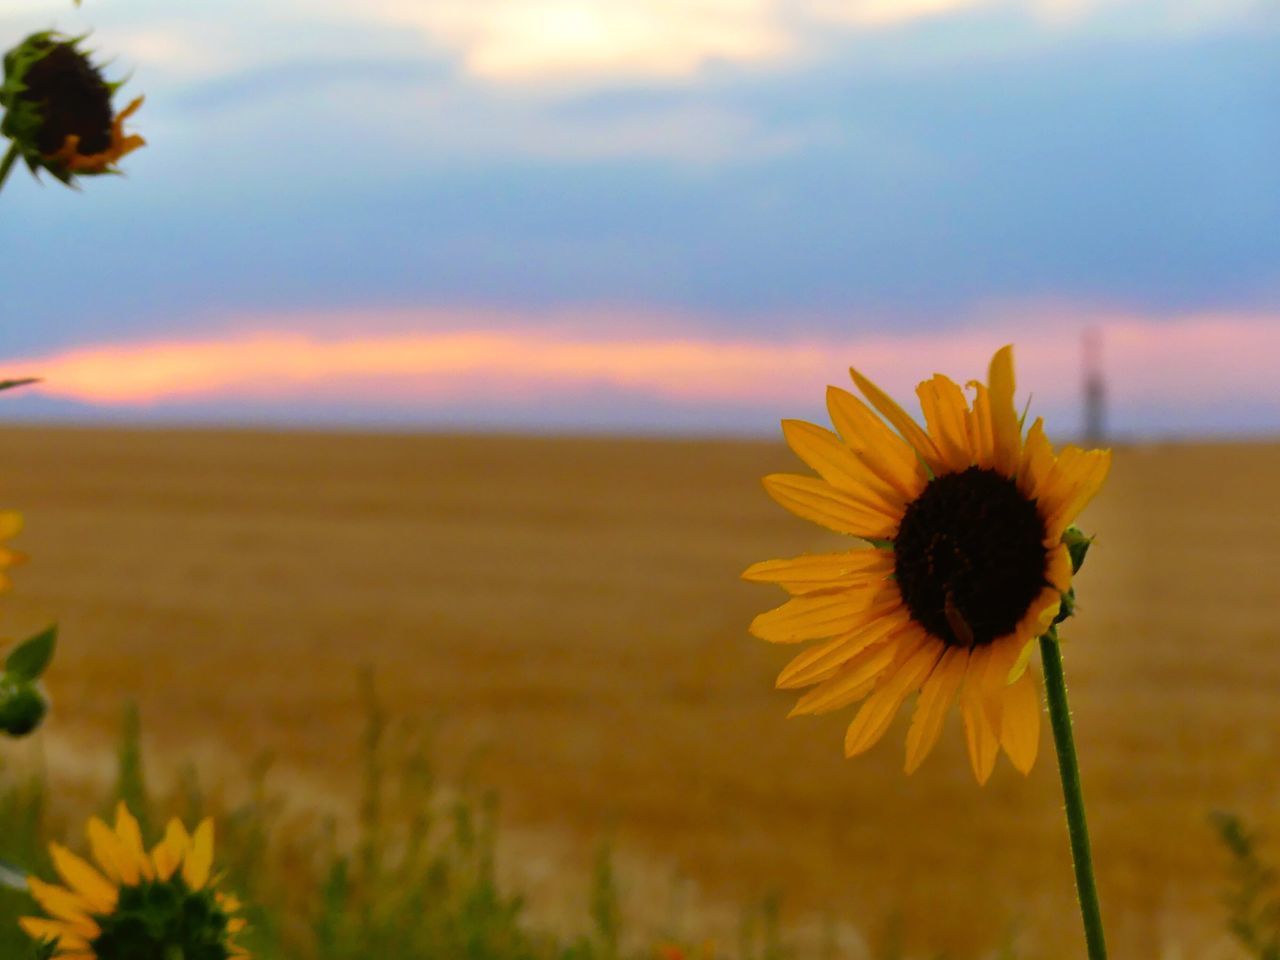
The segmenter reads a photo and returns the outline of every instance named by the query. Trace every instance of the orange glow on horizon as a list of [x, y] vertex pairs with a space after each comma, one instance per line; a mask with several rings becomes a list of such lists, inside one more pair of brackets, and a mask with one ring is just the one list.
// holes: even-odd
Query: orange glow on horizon
[[[1021, 384], [1042, 403], [1075, 398], [1079, 389], [1079, 316], [1068, 322], [1024, 321], [954, 331], [829, 340], [720, 339], [659, 333], [621, 338], [594, 337], [551, 329], [458, 329], [432, 332], [322, 336], [292, 332], [233, 333], [207, 338], [85, 347], [6, 364], [8, 374], [41, 376], [40, 393], [95, 404], [122, 407], [188, 400], [306, 398], [342, 391], [347, 395], [429, 401], [518, 396], [523, 398], [602, 390], [695, 403], [747, 404], [811, 403], [816, 388], [826, 383], [846, 384], [852, 362], [895, 392], [910, 392], [918, 380], [939, 368], [959, 378], [982, 375], [991, 350], [1005, 341], [1017, 343]], [[1119, 317], [1097, 319], [1105, 334], [1105, 363], [1118, 397], [1230, 398], [1236, 394], [1275, 402], [1278, 392], [1272, 358], [1280, 354], [1280, 318], [1261, 316], [1204, 316], [1169, 322]]]

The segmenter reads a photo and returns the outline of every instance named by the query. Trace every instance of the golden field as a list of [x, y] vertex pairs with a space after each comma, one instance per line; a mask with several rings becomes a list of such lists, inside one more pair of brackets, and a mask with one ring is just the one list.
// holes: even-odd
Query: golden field
[[[748, 621], [783, 595], [736, 578], [752, 560], [829, 548], [835, 538], [785, 513], [761, 492], [760, 475], [798, 466], [778, 443], [4, 428], [8, 467], [0, 495], [28, 516], [19, 546], [32, 555], [5, 604], [10, 634], [58, 619], [63, 643], [50, 680], [55, 710], [40, 749], [57, 777], [92, 776], [105, 759], [126, 697], [140, 704], [149, 749], [163, 766], [194, 757], [210, 779], [241, 776], [260, 753], [278, 757], [274, 785], [298, 805], [342, 810], [354, 797], [361, 710], [355, 672], [372, 663], [391, 715], [432, 725], [437, 760], [450, 777], [497, 787], [509, 825], [508, 872], [545, 916], [580, 907], [590, 847], [606, 834], [617, 837], [626, 902], [648, 922], [727, 935], [737, 905], [781, 890], [787, 919], [802, 933], [837, 917], [836, 942], [858, 956], [858, 930], [873, 944], [896, 921], [919, 951], [979, 951], [1016, 932], [1033, 956], [1081, 954], [1051, 742], [1043, 728], [1041, 761], [1027, 780], [1003, 763], [986, 789], [974, 785], [954, 716], [937, 752], [913, 778], [900, 773], [906, 717], [867, 758], [842, 760], [841, 733], [849, 714], [784, 721], [792, 698], [771, 688], [789, 654], [746, 635]], [[1118, 451], [1113, 479], [1082, 522], [1100, 538], [1078, 583], [1082, 602], [1065, 650], [1106, 919], [1117, 957], [1210, 956], [1221, 947], [1223, 860], [1205, 815], [1229, 807], [1266, 826], [1280, 826], [1280, 518], [1280, 445], [1135, 446]]]

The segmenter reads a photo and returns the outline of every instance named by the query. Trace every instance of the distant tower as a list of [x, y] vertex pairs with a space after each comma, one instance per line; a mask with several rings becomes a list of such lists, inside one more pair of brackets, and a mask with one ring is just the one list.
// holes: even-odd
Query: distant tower
[[1085, 330], [1083, 336], [1084, 394], [1084, 441], [1091, 445], [1102, 445], [1106, 440], [1105, 417], [1106, 387], [1102, 366], [1102, 334], [1097, 328]]

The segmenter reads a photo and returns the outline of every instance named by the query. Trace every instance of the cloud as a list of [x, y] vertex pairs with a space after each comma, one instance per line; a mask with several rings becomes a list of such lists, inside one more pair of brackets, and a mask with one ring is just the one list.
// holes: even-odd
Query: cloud
[[504, 0], [435, 0], [430, 4], [413, 0], [367, 0], [369, 13], [417, 28], [435, 43], [456, 51], [470, 74], [499, 81], [517, 81], [534, 77], [598, 77], [603, 75], [688, 76], [712, 60], [746, 63], [774, 60], [791, 50], [792, 40], [776, 17], [776, 0]]
[[[681, 336], [676, 322], [632, 325], [629, 332], [593, 333], [582, 315], [556, 324], [540, 317], [521, 325], [512, 317], [454, 315], [449, 326], [439, 314], [426, 317], [427, 330], [406, 329], [407, 314], [388, 318], [383, 333], [351, 333], [383, 326], [377, 315], [331, 315], [326, 335], [279, 329], [244, 330], [214, 337], [108, 344], [37, 356], [7, 365], [7, 370], [43, 376], [38, 393], [115, 410], [218, 409], [219, 405], [295, 412], [340, 401], [350, 409], [411, 411], [417, 423], [472, 407], [505, 412], [511, 421], [536, 422], [539, 409], [558, 410], [575, 397], [603, 398], [616, 420], [632, 422], [647, 409], [692, 411], [692, 421], [724, 423], [726, 409], [740, 412], [740, 424], [764, 425], [777, 417], [815, 412], [825, 383], [847, 384], [850, 362], [900, 396], [910, 396], [916, 381], [939, 369], [962, 381], [983, 375], [990, 353], [1003, 342], [1016, 342], [1022, 394], [1069, 432], [1074, 425], [1081, 378], [1076, 360], [1084, 325], [1101, 331], [1116, 421], [1127, 430], [1280, 429], [1280, 385], [1275, 380], [1273, 358], [1280, 353], [1280, 315], [1208, 314], [1162, 318], [1075, 309], [1012, 322], [1001, 318], [947, 333], [886, 334], [842, 339]], [[589, 422], [600, 412], [584, 406], [580, 420]]]

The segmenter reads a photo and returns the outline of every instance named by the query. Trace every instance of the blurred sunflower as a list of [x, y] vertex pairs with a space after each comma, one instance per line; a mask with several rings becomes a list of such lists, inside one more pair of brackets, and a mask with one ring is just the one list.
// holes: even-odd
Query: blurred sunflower
[[81, 38], [72, 38], [47, 30], [30, 36], [4, 55], [4, 78], [0, 90], [0, 106], [5, 112], [0, 132], [12, 141], [11, 157], [23, 157], [33, 174], [45, 170], [59, 180], [70, 185], [76, 176], [119, 172], [115, 163], [146, 143], [142, 137], [124, 132], [125, 121], [142, 106], [141, 96], [116, 114], [111, 101], [120, 84], [106, 81], [99, 68], [80, 47]]
[[1068, 526], [1101, 487], [1109, 469], [1111, 452], [1069, 446], [1056, 456], [1038, 418], [1026, 433], [1014, 404], [1015, 381], [1011, 346], [993, 356], [987, 384], [972, 382], [972, 407], [958, 384], [939, 374], [917, 387], [926, 423], [924, 429], [889, 396], [855, 370], [852, 378], [878, 414], [846, 390], [828, 388], [828, 409], [838, 434], [802, 421], [783, 421], [784, 434], [792, 449], [820, 478], [778, 473], [763, 480], [773, 499], [805, 519], [869, 542], [870, 548], [757, 563], [742, 574], [746, 580], [779, 584], [794, 596], [787, 604], [756, 617], [749, 628], [758, 637], [778, 644], [824, 639], [798, 656], [778, 675], [778, 688], [807, 688], [791, 715], [822, 714], [864, 700], [846, 733], [845, 755], [862, 754], [883, 736], [904, 700], [918, 693], [906, 744], [906, 771], [913, 772], [936, 744], [951, 704], [959, 702], [972, 768], [980, 784], [989, 778], [1001, 748], [1023, 774], [1033, 767], [1039, 744], [1039, 691], [1025, 669], [1035, 640], [1050, 629], [1072, 595], [1073, 559], [1066, 540], [1080, 543]]
[[24, 931], [39, 942], [57, 942], [55, 956], [67, 960], [172, 960], [247, 960], [248, 954], [233, 941], [246, 922], [235, 915], [241, 907], [234, 897], [216, 891], [211, 883], [214, 826], [206, 818], [191, 836], [177, 819], [170, 822], [163, 840], [148, 853], [144, 847], [138, 823], [122, 802], [118, 808], [114, 831], [96, 817], [88, 821], [87, 834], [97, 868], [56, 843], [49, 846], [54, 865], [66, 886], [49, 885], [33, 877], [28, 880], [31, 895], [48, 914], [48, 918], [26, 917], [19, 920]]

